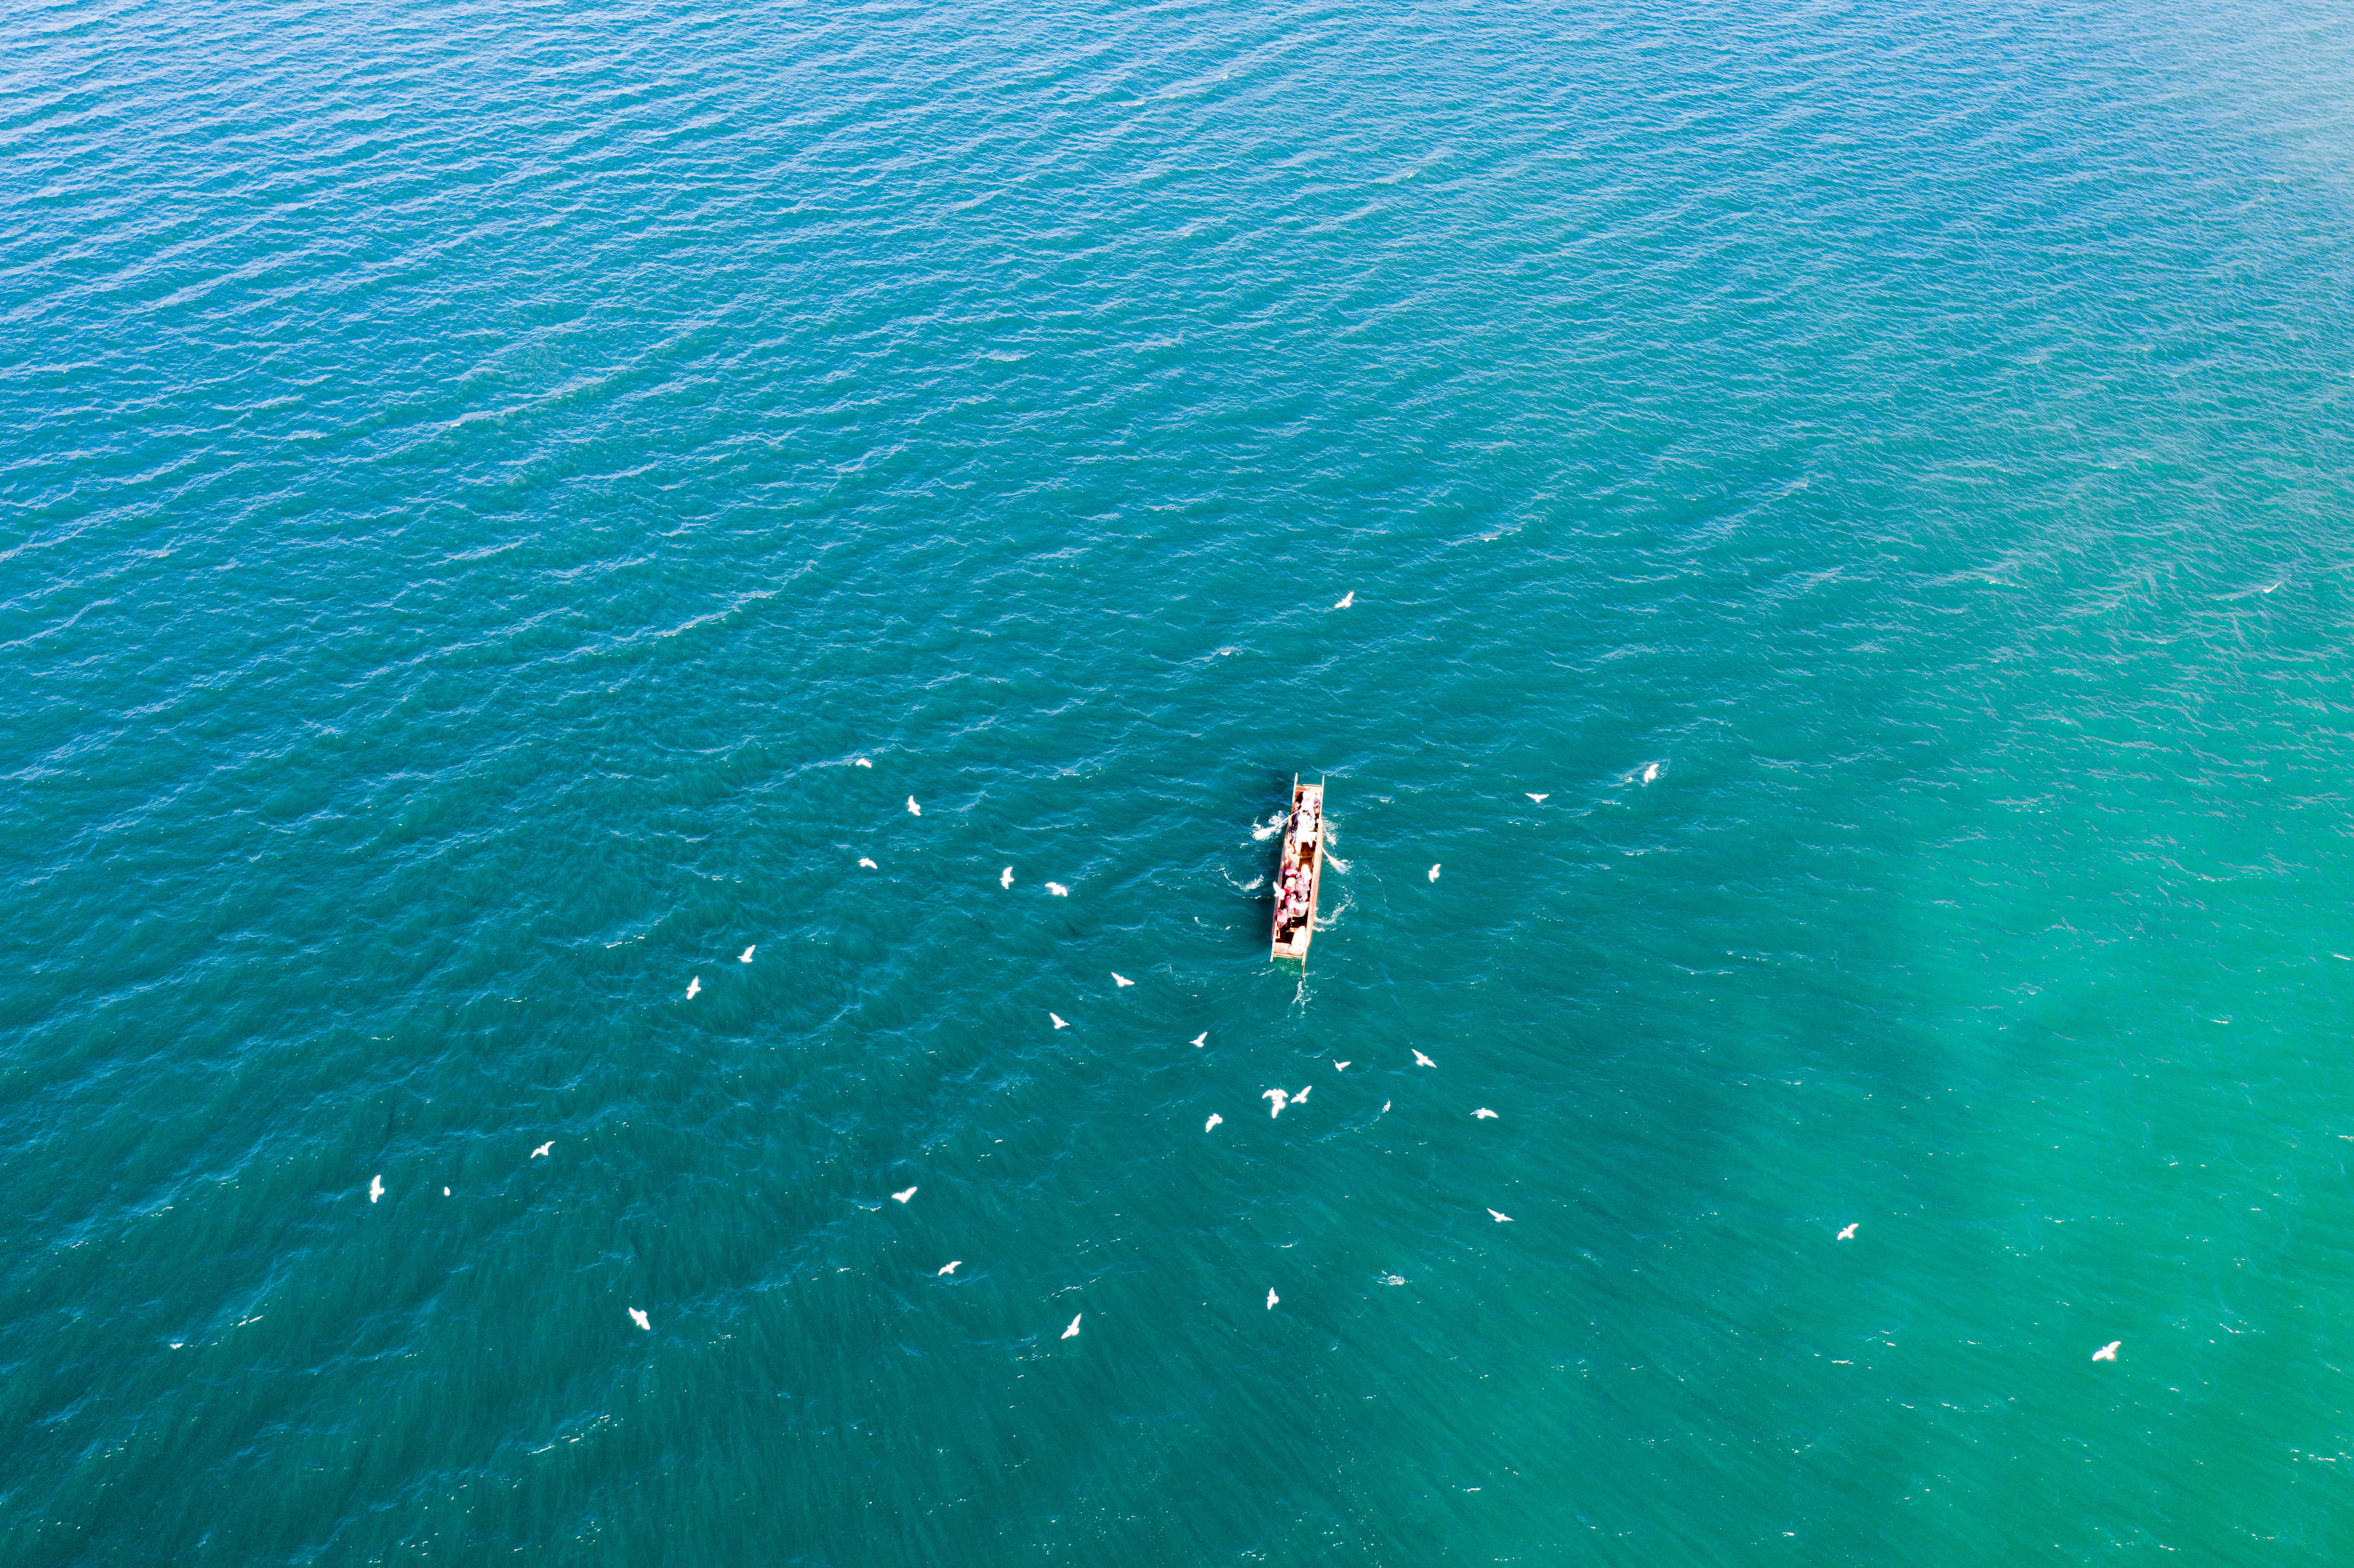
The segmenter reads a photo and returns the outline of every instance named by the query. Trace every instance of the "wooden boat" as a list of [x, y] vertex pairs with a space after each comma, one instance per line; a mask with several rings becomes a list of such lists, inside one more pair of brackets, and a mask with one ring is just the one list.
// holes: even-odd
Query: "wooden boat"
[[1314, 928], [1323, 853], [1323, 785], [1303, 785], [1295, 778], [1275, 884], [1276, 902], [1270, 959], [1306, 959]]

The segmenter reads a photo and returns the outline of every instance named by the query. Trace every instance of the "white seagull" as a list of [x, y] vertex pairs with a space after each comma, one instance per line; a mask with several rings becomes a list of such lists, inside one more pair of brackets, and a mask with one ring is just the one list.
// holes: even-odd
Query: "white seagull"
[[1511, 1217], [1491, 1208], [1487, 1210], [1496, 1223], [1513, 1223]]
[[1652, 762], [1647, 766], [1642, 775], [1642, 782], [1646, 785], [1655, 780], [1660, 771], [1660, 765], [1657, 762]]
[[1344, 1072], [1350, 1062], [1335, 1060], [1334, 1065], [1337, 1072]]
[[1191, 1043], [1194, 1047], [1199, 1048], [1204, 1046], [1207, 1036], [1205, 1031]]
[[1428, 881], [1435, 883], [1439, 877], [1441, 869], [1439, 863], [1434, 863], [1430, 868], [1428, 874]]
[[372, 1177], [368, 1193], [371, 1203], [380, 1201], [385, 1191], [380, 1175]]
[[529, 1158], [533, 1159], [550, 1156], [552, 1149], [552, 1139], [533, 1150]]
[[1057, 1030], [1067, 1027], [1067, 1022], [1063, 1020], [1056, 1014], [1050, 1011], [1049, 1015], [1054, 1028]]
[[2091, 1358], [2094, 1361], [2114, 1361], [2121, 1346], [2122, 1340], [2110, 1342], [2094, 1351]]
[[445, 1197], [451, 1195], [451, 1187], [445, 1186], [443, 1190]]
[[1383, 1115], [1387, 1113], [1391, 1110], [1392, 1102], [1385, 1100], [1383, 1109]]
[[738, 962], [748, 964], [752, 962], [757, 945], [749, 946], [739, 955]]
[[1496, 1119], [1499, 1114], [1488, 1107], [1479, 1107], [1470, 1114], [1476, 1118]]
[[1313, 1085], [1304, 1087], [1291, 1097], [1291, 1103], [1295, 1104], [1303, 1103], [1310, 1094]]
[[1858, 1224], [1851, 1222], [1839, 1232], [1837, 1239], [1842, 1241], [1852, 1239], [1857, 1232]]
[[1412, 1052], [1417, 1065], [1435, 1068], [1436, 1064], [1417, 1048]]
[[1116, 983], [1116, 988], [1126, 988], [1137, 983], [1113, 971], [1112, 976]]
[[961, 1260], [950, 1262], [937, 1271], [937, 1275], [943, 1277], [950, 1275], [960, 1266]]
[[862, 757], [854, 760], [854, 766], [872, 769], [873, 765], [870, 759]]
[[904, 1204], [908, 1203], [919, 1189], [911, 1185], [908, 1189], [890, 1194], [894, 1200]]
[[1336, 609], [1349, 608], [1353, 603], [1353, 590], [1350, 590], [1341, 600], [1336, 602], [1332, 608]]
[[1223, 1122], [1223, 1116], [1214, 1112], [1206, 1120], [1204, 1128], [1205, 1133], [1213, 1129]]
[[1279, 1297], [1271, 1287], [1267, 1297], [1267, 1308], [1271, 1310], [1279, 1302]]
[[1265, 1091], [1262, 1097], [1272, 1101], [1271, 1118], [1279, 1117], [1281, 1111], [1288, 1101], [1289, 1097], [1288, 1092], [1278, 1088]]
[[1013, 882], [1013, 868], [1010, 864], [1003, 869], [1001, 876], [1001, 888], [1010, 889]]
[[650, 1331], [651, 1326], [648, 1314], [642, 1309], [635, 1308], [627, 1308], [627, 1312], [631, 1320], [642, 1330]]
[[912, 795], [907, 798], [907, 808], [909, 814], [918, 816], [922, 814], [920, 806]]
[[1529, 792], [1528, 797], [1533, 802], [1541, 804], [1549, 796], [1544, 793], [1538, 793]]
[[1066, 1340], [1076, 1336], [1080, 1331], [1080, 1324], [1083, 1314], [1076, 1315], [1059, 1338]]
[[1068, 897], [1068, 888], [1063, 885], [1049, 881], [1044, 885], [1050, 895], [1060, 897]]
[[686, 999], [693, 1000], [699, 992], [700, 989], [699, 975], [691, 979], [690, 985], [687, 989], [685, 994]]
[[857, 863], [863, 868], [873, 869], [879, 869], [875, 862], [868, 857], [861, 856]]

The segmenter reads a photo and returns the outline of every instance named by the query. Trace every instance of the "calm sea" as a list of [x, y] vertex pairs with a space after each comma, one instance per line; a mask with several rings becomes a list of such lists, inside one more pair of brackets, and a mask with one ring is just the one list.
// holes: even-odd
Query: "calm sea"
[[[2138, 3], [757, 4], [0, 2], [0, 1558], [13, 1564], [1644, 1564], [2320, 1563], [2354, 1552], [2354, 17], [2317, 0]], [[1334, 857], [1306, 971], [1267, 961], [1268, 825], [1295, 774], [1328, 781]]]

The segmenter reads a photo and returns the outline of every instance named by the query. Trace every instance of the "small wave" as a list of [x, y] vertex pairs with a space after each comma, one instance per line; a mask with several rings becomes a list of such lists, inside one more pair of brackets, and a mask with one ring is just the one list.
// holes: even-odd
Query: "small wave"
[[1285, 821], [1285, 813], [1278, 811], [1263, 822], [1253, 826], [1251, 835], [1256, 842], [1264, 842], [1281, 831]]

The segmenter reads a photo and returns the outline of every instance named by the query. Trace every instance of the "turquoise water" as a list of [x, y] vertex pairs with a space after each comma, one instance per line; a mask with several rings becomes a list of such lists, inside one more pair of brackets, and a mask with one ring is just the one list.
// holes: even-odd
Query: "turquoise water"
[[[1917, 1563], [2340, 1561], [2348, 1548], [2354, 946], [2345, 905], [2354, 387], [2345, 109], [2354, 23], [2323, 5], [15, 5], [0, 46], [0, 649], [8, 683], [0, 981], [0, 1557], [13, 1563]], [[1328, 779], [1336, 862], [1306, 975], [1266, 961], [1267, 822], [1295, 771]]]

